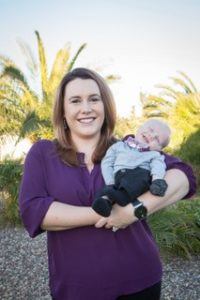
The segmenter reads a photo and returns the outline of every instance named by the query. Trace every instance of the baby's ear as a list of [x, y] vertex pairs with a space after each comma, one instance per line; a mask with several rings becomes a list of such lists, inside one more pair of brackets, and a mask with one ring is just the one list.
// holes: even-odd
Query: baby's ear
[[126, 136], [122, 138], [123, 143], [125, 141], [130, 137], [134, 138], [136, 136], [132, 134], [128, 134], [130, 135], [126, 135]]

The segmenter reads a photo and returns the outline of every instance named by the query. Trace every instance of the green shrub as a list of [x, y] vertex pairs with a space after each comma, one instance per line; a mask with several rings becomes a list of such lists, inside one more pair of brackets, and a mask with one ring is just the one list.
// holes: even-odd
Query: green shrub
[[21, 224], [18, 207], [18, 202], [19, 184], [21, 180], [22, 174], [22, 161], [20, 160], [13, 160], [7, 159], [0, 163], [0, 195], [2, 207], [1, 219], [0, 224], [9, 224], [14, 225]]
[[189, 257], [193, 254], [200, 254], [200, 198], [196, 198], [198, 199], [184, 201], [180, 201], [176, 204], [154, 214], [149, 217], [149, 222], [153, 232], [155, 238], [160, 248], [161, 252], [175, 254], [186, 257]]
[[192, 133], [186, 140], [185, 138], [184, 142], [178, 147], [180, 148], [173, 152], [174, 155], [179, 157], [184, 161], [192, 165], [193, 169], [197, 179], [197, 184], [199, 187], [200, 181], [200, 129], [199, 129], [195, 131], [197, 132]]

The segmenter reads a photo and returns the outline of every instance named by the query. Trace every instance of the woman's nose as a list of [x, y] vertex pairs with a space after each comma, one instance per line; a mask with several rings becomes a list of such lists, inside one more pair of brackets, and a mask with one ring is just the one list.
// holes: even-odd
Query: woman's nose
[[90, 113], [92, 110], [91, 105], [88, 101], [84, 101], [86, 102], [83, 102], [82, 107], [82, 112], [86, 113]]

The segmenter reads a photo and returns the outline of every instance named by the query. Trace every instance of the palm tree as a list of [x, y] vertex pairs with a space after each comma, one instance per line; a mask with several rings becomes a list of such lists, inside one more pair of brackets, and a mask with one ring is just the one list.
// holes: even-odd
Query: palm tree
[[196, 131], [200, 126], [200, 93], [190, 78], [183, 72], [179, 72], [180, 77], [170, 77], [173, 82], [173, 87], [164, 85], [156, 85], [161, 91], [160, 96], [148, 95], [143, 95], [142, 103], [143, 105], [143, 112], [145, 117], [161, 117], [166, 119], [174, 130], [173, 147], [178, 147], [188, 136]]
[[41, 137], [52, 137], [51, 118], [51, 109], [55, 91], [63, 75], [72, 69], [79, 55], [86, 46], [86, 44], [81, 45], [75, 55], [70, 60], [70, 47], [67, 45], [59, 50], [56, 55], [51, 71], [49, 73], [44, 46], [42, 40], [38, 31], [34, 31], [37, 39], [38, 55], [38, 61], [36, 61], [30, 48], [25, 42], [18, 42], [23, 53], [26, 59], [26, 65], [30, 75], [33, 84], [35, 84], [39, 73], [40, 75], [40, 93], [36, 92], [34, 88], [30, 85], [26, 76], [20, 68], [10, 59], [4, 56], [0, 56], [0, 69], [1, 67], [0, 84], [0, 136], [10, 135], [19, 137], [19, 139], [26, 137], [34, 141]]
[[197, 89], [192, 81], [186, 74], [182, 72], [178, 72], [179, 74], [182, 78], [177, 77], [173, 77], [169, 78], [173, 81], [173, 85], [176, 85], [177, 89], [167, 85], [164, 85], [160, 84], [155, 86], [161, 90], [161, 91], [159, 96], [151, 95], [144, 95], [143, 93], [141, 101], [143, 106], [143, 110], [147, 117], [154, 116], [161, 116], [168, 117], [171, 112], [171, 110], [174, 106], [177, 101], [180, 97], [192, 95], [192, 96], [196, 96], [194, 100], [195, 101], [197, 106], [200, 104], [199, 93]]

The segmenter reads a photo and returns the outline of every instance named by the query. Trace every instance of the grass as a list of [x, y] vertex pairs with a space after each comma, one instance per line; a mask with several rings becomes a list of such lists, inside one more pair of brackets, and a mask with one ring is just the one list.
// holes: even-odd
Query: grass
[[149, 217], [149, 223], [153, 232], [155, 238], [160, 248], [161, 253], [165, 255], [169, 254], [173, 254], [189, 258], [193, 255], [200, 254], [200, 193], [196, 198], [191, 200], [189, 199], [180, 201], [176, 204], [169, 207], [154, 214]]

